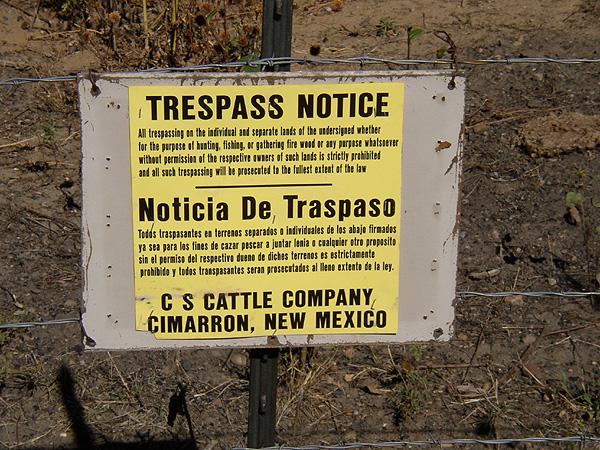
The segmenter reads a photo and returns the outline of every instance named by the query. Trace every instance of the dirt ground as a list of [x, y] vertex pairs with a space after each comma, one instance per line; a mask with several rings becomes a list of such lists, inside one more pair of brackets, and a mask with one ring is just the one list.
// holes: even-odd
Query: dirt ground
[[[597, 299], [511, 296], [495, 298], [475, 297], [456, 300], [455, 336], [449, 343], [426, 342], [399, 346], [328, 348], [282, 352], [279, 371], [278, 443], [290, 445], [376, 442], [406, 439], [600, 435], [600, 310], [592, 306]], [[599, 65], [502, 65], [462, 66], [468, 81], [460, 226], [458, 291], [598, 291], [600, 247]], [[133, 448], [184, 448], [191, 443], [187, 421], [181, 414], [169, 426], [169, 403], [179, 384], [186, 386], [186, 402], [198, 448], [245, 446], [248, 396], [247, 356], [245, 352], [187, 351], [81, 353], [81, 328], [75, 324], [0, 331], [0, 448]], [[4, 111], [0, 123], [0, 323], [78, 317], [81, 292], [80, 255], [80, 140], [76, 90], [73, 81], [0, 87], [0, 100]], [[411, 41], [410, 57], [431, 59], [448, 53], [448, 45], [432, 33], [440, 29], [452, 36], [459, 59], [529, 56], [599, 58], [600, 40], [600, 0], [297, 0], [294, 12], [293, 55], [407, 57], [407, 26], [424, 32]], [[169, 2], [149, 1], [156, 31], [147, 52], [139, 19], [141, 2], [0, 0], [0, 79], [193, 63], [233, 59], [257, 52], [260, 9], [255, 1], [198, 4], [193, 15], [182, 18], [180, 45], [173, 53], [161, 5]], [[203, 37], [194, 34], [193, 25], [205, 30]]]

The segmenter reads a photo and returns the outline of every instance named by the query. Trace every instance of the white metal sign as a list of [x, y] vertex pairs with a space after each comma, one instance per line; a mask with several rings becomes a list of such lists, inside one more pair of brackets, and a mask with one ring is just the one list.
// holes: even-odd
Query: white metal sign
[[83, 323], [87, 348], [102, 349], [214, 347], [300, 346], [339, 343], [385, 343], [448, 338], [452, 330], [457, 254], [456, 218], [460, 176], [461, 132], [464, 104], [464, 80], [447, 72], [349, 72], [345, 73], [232, 74], [115, 74], [79, 79], [83, 152], [83, 234], [84, 304]]

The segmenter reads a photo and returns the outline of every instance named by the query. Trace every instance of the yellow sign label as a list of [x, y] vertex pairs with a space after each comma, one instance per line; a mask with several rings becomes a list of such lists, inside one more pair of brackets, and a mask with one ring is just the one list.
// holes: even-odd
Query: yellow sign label
[[232, 86], [139, 86], [129, 87], [136, 329], [151, 332], [159, 339], [210, 339], [302, 334], [388, 334], [397, 332], [399, 289], [402, 142], [404, 87], [402, 83], [364, 83]]

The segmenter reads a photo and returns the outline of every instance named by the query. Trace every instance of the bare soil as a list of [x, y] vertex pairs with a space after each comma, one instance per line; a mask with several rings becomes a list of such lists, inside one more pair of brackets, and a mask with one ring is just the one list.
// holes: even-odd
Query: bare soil
[[[478, 297], [456, 300], [455, 336], [449, 343], [425, 342], [398, 346], [327, 348], [282, 352], [279, 371], [278, 443], [290, 445], [409, 439], [600, 435], [600, 315], [597, 298], [534, 298], [514, 295], [496, 298]], [[458, 291], [598, 291], [600, 247], [600, 164], [597, 126], [579, 120], [567, 146], [524, 139], [527, 133], [551, 134], [565, 114], [581, 114], [597, 125], [600, 111], [600, 78], [597, 64], [577, 65], [462, 65], [468, 81], [461, 204]], [[248, 387], [246, 352], [198, 351], [82, 353], [79, 324], [0, 330], [0, 448], [123, 448], [184, 448], [190, 444], [189, 426], [182, 414], [168, 425], [170, 400], [180, 385], [186, 385], [186, 402], [198, 448], [220, 448], [245, 445]], [[80, 152], [78, 108], [74, 82], [0, 86], [0, 100], [4, 111], [0, 125], [0, 323], [78, 317], [81, 292], [80, 255]], [[398, 58], [407, 57], [407, 26], [424, 30], [410, 45], [412, 58], [435, 58], [449, 49], [433, 32], [442, 29], [453, 38], [459, 59], [531, 56], [598, 58], [600, 39], [600, 2], [596, 0], [451, 0], [299, 0], [295, 2], [293, 52], [295, 56], [339, 57], [365, 55]], [[142, 2], [0, 0], [0, 79], [231, 60], [258, 53], [259, 2], [183, 2], [176, 26], [169, 28], [169, 1], [150, 2], [150, 42], [146, 47], [140, 12]], [[174, 28], [180, 33], [173, 51], [171, 35]]]

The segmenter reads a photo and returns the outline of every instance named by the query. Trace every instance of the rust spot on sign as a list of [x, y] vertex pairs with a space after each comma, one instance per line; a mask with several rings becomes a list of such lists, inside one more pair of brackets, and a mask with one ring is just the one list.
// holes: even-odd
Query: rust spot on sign
[[452, 144], [450, 142], [446, 141], [437, 141], [437, 146], [435, 147], [435, 151], [438, 152], [442, 150], [450, 148]]

